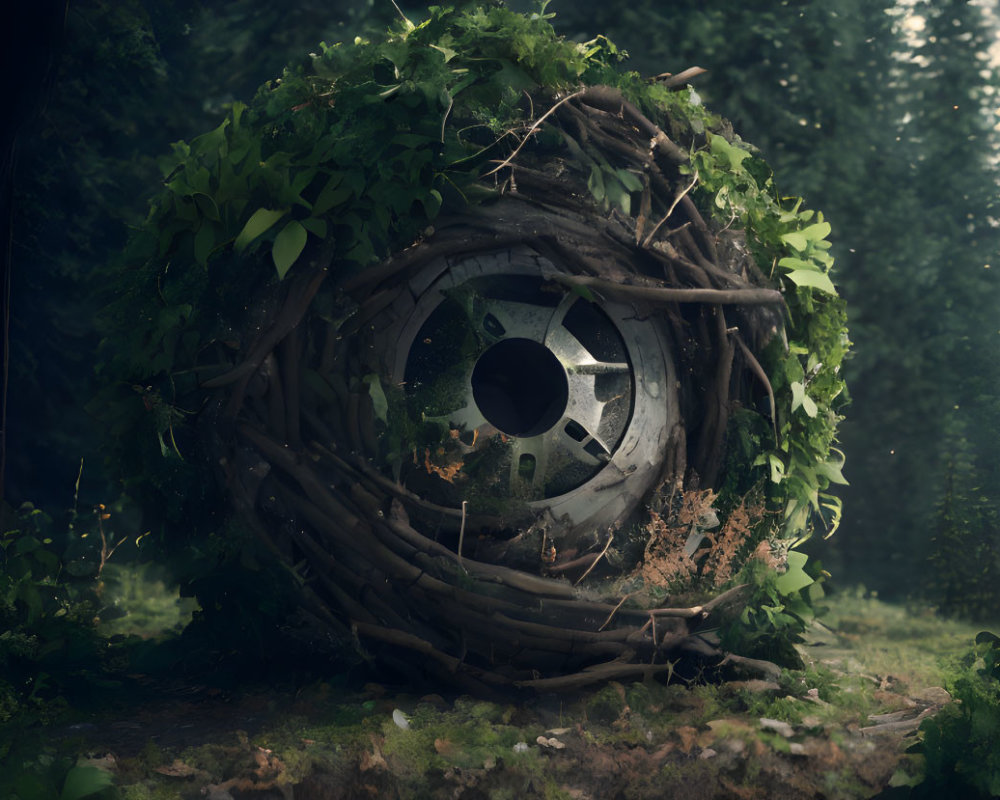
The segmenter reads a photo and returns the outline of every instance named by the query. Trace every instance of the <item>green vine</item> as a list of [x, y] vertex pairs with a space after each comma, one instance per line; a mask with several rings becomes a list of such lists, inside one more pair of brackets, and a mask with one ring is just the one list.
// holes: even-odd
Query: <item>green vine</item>
[[776, 441], [760, 441], [755, 466], [767, 465], [774, 496], [784, 501], [784, 536], [800, 540], [808, 535], [813, 512], [825, 521], [827, 537], [836, 530], [841, 516], [841, 500], [828, 491], [832, 484], [846, 484], [842, 471], [844, 456], [834, 445], [842, 406], [847, 400], [841, 367], [849, 348], [845, 308], [829, 276], [834, 259], [829, 255], [831, 227], [820, 212], [801, 209], [802, 200], [778, 197], [769, 169], [750, 147], [733, 136], [732, 143], [719, 135], [709, 135], [709, 146], [693, 154], [690, 168], [699, 176], [698, 191], [702, 203], [718, 220], [743, 227], [758, 266], [783, 287], [788, 314], [787, 343], [775, 340], [768, 349], [766, 368], [776, 395]]

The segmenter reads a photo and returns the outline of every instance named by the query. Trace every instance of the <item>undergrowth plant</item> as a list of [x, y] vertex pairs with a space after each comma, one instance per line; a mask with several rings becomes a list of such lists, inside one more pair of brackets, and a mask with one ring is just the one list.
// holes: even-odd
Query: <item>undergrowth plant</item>
[[57, 549], [53, 519], [41, 510], [25, 503], [7, 523], [0, 538], [0, 677], [0, 724], [24, 715], [46, 718], [59, 711], [64, 691], [98, 671], [105, 644], [96, 632], [95, 617], [100, 604], [95, 573], [89, 568], [66, 561]]
[[937, 714], [924, 721], [921, 726], [921, 742], [912, 749], [923, 755], [924, 779], [913, 787], [902, 787], [894, 792], [887, 792], [884, 796], [917, 800], [976, 800], [1000, 796], [1000, 637], [987, 631], [977, 634], [975, 647], [964, 658], [955, 677], [948, 686], [954, 699]]

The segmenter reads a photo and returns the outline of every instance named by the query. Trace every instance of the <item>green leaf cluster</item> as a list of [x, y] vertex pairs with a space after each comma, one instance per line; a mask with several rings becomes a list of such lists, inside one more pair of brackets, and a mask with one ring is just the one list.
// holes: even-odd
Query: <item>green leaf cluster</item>
[[775, 397], [774, 438], [757, 438], [754, 465], [768, 469], [772, 501], [783, 506], [783, 536], [801, 541], [811, 533], [813, 519], [821, 519], [829, 536], [838, 528], [842, 501], [831, 492], [831, 486], [847, 484], [842, 472], [845, 456], [835, 448], [836, 431], [847, 396], [841, 369], [850, 345], [847, 333], [845, 307], [829, 275], [834, 260], [829, 252], [831, 227], [822, 214], [802, 208], [802, 199], [779, 197], [770, 171], [752, 147], [736, 137], [707, 133], [708, 145], [693, 152], [688, 170], [695, 178], [695, 195], [704, 210], [726, 225], [736, 224], [746, 231], [748, 245], [759, 269], [779, 284], [784, 294], [787, 314], [785, 335], [774, 338], [764, 355], [763, 365], [770, 378]]
[[817, 614], [817, 605], [825, 595], [821, 584], [826, 574], [817, 560], [807, 564], [807, 555], [798, 551], [787, 551], [784, 571], [779, 573], [757, 560], [751, 560], [736, 579], [737, 583], [751, 585], [752, 593], [738, 617], [724, 624], [720, 632], [723, 646], [726, 650], [751, 657], [767, 659], [786, 667], [801, 668], [802, 662], [793, 645], [800, 640], [807, 624]]
[[922, 740], [917, 749], [924, 755], [925, 779], [906, 796], [912, 798], [983, 798], [1000, 797], [1000, 637], [987, 631], [977, 634], [975, 646], [966, 657], [958, 675], [949, 687], [955, 701], [921, 724]]

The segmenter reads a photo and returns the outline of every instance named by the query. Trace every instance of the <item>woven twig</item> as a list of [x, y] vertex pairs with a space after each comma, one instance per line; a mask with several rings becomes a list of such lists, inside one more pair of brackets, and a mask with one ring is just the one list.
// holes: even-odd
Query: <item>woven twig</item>
[[[293, 563], [303, 558], [310, 566], [306, 601], [312, 615], [342, 636], [348, 631], [366, 646], [423, 657], [426, 668], [476, 691], [501, 686], [563, 691], [606, 680], [672, 674], [677, 658], [721, 663], [726, 656], [697, 634], [745, 596], [740, 586], [694, 606], [644, 609], [630, 605], [631, 594], [609, 601], [589, 599], [588, 586], [612, 540], [603, 535], [604, 548], [534, 573], [478, 557], [469, 543], [496, 530], [501, 521], [425, 499], [377, 465], [378, 440], [371, 399], [359, 378], [375, 369], [362, 343], [390, 306], [409, 290], [407, 283], [432, 261], [511, 247], [527, 248], [573, 272], [553, 274], [553, 280], [630, 302], [671, 331], [677, 373], [698, 401], [698, 413], [671, 430], [661, 478], [666, 487], [711, 486], [723, 466], [723, 437], [737, 392], [750, 385], [774, 395], [750, 343], [767, 340], [759, 329], [730, 340], [744, 309], [761, 303], [781, 307], [782, 296], [750, 265], [720, 262], [717, 236], [691, 200], [692, 181], [677, 171], [687, 152], [613, 89], [592, 87], [560, 100], [532, 129], [555, 125], [577, 159], [541, 151], [530, 141], [491, 171], [507, 181], [504, 200], [439, 221], [436, 234], [335, 287], [337, 292], [357, 299], [357, 312], [339, 326], [312, 315], [309, 308], [327, 273], [322, 267], [293, 281], [282, 303], [240, 363], [204, 385], [220, 394], [217, 439], [235, 507], [273, 552]], [[644, 187], [637, 217], [597, 209], [586, 190], [590, 163], [599, 160], [641, 175]], [[249, 485], [232, 468], [247, 449], [271, 470]], [[255, 375], [264, 381], [262, 401], [249, 402], [248, 387]], [[774, 665], [729, 657], [743, 668], [769, 674]], [[466, 553], [447, 544], [460, 532]], [[579, 588], [562, 576], [578, 575]]]

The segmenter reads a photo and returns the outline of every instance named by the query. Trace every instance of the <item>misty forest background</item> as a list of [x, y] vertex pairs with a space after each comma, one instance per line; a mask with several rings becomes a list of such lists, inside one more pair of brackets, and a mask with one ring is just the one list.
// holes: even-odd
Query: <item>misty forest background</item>
[[[847, 366], [852, 401], [839, 438], [847, 457], [844, 524], [833, 538], [807, 545], [841, 584], [862, 583], [890, 598], [919, 598], [966, 617], [992, 617], [1000, 603], [1000, 140], [1000, 32], [990, 3], [961, 0], [804, 0], [778, 3], [773, 0], [604, 0], [596, 4], [554, 0], [546, 9], [560, 33], [582, 41], [603, 32], [632, 55], [626, 66], [648, 76], [698, 65], [709, 70], [694, 83], [708, 107], [730, 118], [743, 138], [758, 146], [775, 171], [778, 188], [822, 210], [834, 228], [835, 279], [849, 304], [853, 356]], [[77, 505], [108, 503], [119, 492], [102, 469], [102, 432], [84, 407], [94, 394], [92, 367], [100, 338], [94, 322], [106, 274], [160, 182], [157, 161], [177, 139], [188, 139], [217, 126], [229, 101], [250, 99], [258, 86], [308, 57], [321, 40], [336, 42], [391, 23], [397, 13], [390, 0], [309, 0], [205, 2], [194, 0], [74, 0], [61, 19], [62, 4], [54, 2], [48, 26], [40, 23], [41, 4], [9, 29], [19, 38], [10, 109], [19, 136], [11, 194], [9, 380], [7, 392], [5, 496], [14, 507], [26, 500], [53, 513], [72, 507], [81, 457], [84, 461]], [[140, 508], [117, 519], [122, 535], [144, 531]], [[418, 3], [399, 4], [416, 21], [424, 11]]]

